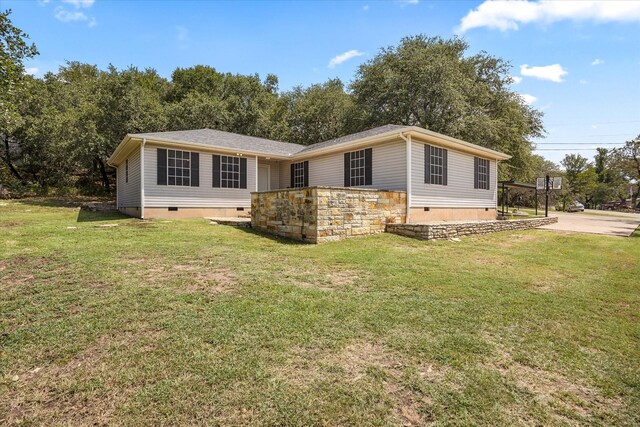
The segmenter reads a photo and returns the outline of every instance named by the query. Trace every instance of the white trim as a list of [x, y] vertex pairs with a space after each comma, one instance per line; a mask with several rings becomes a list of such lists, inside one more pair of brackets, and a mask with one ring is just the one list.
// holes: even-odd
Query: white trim
[[[390, 131], [380, 134], [326, 147], [293, 153], [287, 155], [247, 150], [241, 150], [225, 147], [219, 147], [207, 144], [162, 139], [154, 137], [151, 141], [158, 144], [175, 145], [186, 147], [197, 147], [204, 151], [221, 152], [226, 153], [231, 152], [268, 157], [284, 160], [300, 161], [320, 155], [336, 152], [356, 151], [361, 146], [384, 141], [400, 133], [412, 134], [424, 138], [429, 142], [447, 148], [496, 160], [509, 160], [511, 156], [494, 150], [414, 126], [408, 126], [403, 129]], [[134, 134], [127, 134], [108, 160], [108, 164], [114, 166], [114, 162], [128, 141], [132, 139], [140, 139]]]
[[116, 205], [118, 210], [120, 207], [119, 198], [120, 200], [119, 194], [120, 196], [120, 187], [118, 184], [118, 171], [119, 167], [117, 167], [115, 168], [116, 176]]
[[412, 142], [410, 134], [406, 136], [401, 132], [399, 133], [399, 137], [405, 141], [406, 153], [406, 168], [405, 166], [406, 174], [406, 208], [405, 223], [410, 223], [411, 194], [412, 190], [411, 185], [411, 174], [412, 170], [411, 165], [411, 160]]
[[255, 191], [258, 192], [259, 190], [258, 174], [259, 172], [259, 159], [257, 155], [255, 158], [255, 165], [256, 163], [255, 170]]
[[146, 138], [143, 138], [140, 147], [140, 203], [141, 219], [144, 219], [144, 196], [145, 198], [144, 191], [144, 147], [146, 143]]

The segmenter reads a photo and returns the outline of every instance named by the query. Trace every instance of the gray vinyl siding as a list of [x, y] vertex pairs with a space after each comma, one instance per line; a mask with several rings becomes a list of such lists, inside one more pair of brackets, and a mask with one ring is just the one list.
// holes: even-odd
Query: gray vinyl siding
[[199, 151], [199, 187], [161, 185], [157, 185], [157, 147], [149, 144], [145, 148], [144, 156], [145, 164], [145, 175], [144, 179], [145, 191], [145, 207], [201, 207], [205, 208], [212, 207], [228, 208], [239, 207], [250, 207], [251, 198], [250, 193], [256, 190], [256, 157], [247, 156], [247, 189], [212, 188], [212, 179], [213, 153]]
[[[406, 190], [406, 147], [404, 141], [393, 142], [372, 146], [372, 185], [360, 187], [369, 188], [393, 190]], [[299, 160], [300, 161], [309, 160], [309, 186], [315, 186], [344, 187], [344, 153], [349, 151], [340, 152]], [[280, 161], [280, 188], [290, 188], [290, 161]]]
[[[279, 176], [278, 189], [285, 189], [290, 187], [290, 180], [291, 182], [290, 175], [291, 171], [290, 167], [292, 162], [288, 161], [279, 161]], [[272, 188], [275, 189], [277, 188]]]
[[411, 207], [439, 207], [462, 208], [492, 208], [496, 206], [497, 196], [497, 164], [496, 160], [490, 160], [490, 189], [474, 189], [474, 156], [448, 149], [448, 186], [425, 184], [424, 180], [425, 166], [424, 144], [412, 142], [412, 178]]
[[140, 180], [141, 176], [140, 165], [140, 151], [138, 147], [128, 156], [128, 183], [126, 179], [126, 160], [121, 163], [117, 169], [117, 198], [118, 208], [136, 208], [141, 206], [140, 199], [141, 189]]

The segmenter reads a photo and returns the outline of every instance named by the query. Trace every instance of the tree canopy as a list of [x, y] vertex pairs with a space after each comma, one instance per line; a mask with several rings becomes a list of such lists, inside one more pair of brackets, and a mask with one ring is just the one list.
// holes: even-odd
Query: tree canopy
[[[349, 87], [338, 79], [281, 91], [277, 76], [270, 74], [266, 76], [225, 73], [205, 65], [175, 69], [169, 80], [153, 70], [133, 67], [121, 70], [109, 65], [105, 71], [93, 65], [70, 61], [58, 70], [37, 78], [24, 74], [23, 60], [38, 54], [35, 45], [26, 43], [27, 35], [11, 25], [8, 11], [0, 14], [1, 54], [0, 86], [12, 89], [1, 92], [2, 118], [0, 133], [4, 143], [0, 166], [0, 178], [5, 186], [48, 188], [82, 187], [89, 193], [113, 189], [113, 171], [105, 162], [126, 133], [209, 128], [303, 144], [312, 144], [389, 123], [419, 126], [511, 154], [513, 159], [500, 165], [501, 178], [529, 181], [557, 167], [543, 158], [532, 154], [532, 139], [543, 135], [542, 113], [529, 106], [511, 89], [510, 64], [485, 52], [469, 55], [467, 42], [459, 38], [446, 39], [419, 35], [402, 39], [398, 45], [381, 49], [371, 60], [361, 65]], [[631, 165], [627, 151], [616, 153], [617, 164]], [[613, 153], [608, 153], [606, 161], [612, 163]]]

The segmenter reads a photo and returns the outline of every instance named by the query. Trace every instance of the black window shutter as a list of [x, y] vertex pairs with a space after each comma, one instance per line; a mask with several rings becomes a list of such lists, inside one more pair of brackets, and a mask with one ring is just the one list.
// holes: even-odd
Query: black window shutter
[[304, 187], [308, 187], [309, 185], [309, 163], [308, 161], [304, 161], [303, 166], [303, 181], [304, 181], [303, 185]]
[[487, 171], [486, 175], [487, 177], [487, 181], [486, 188], [488, 191], [491, 187], [490, 171], [490, 167], [491, 163], [490, 160], [487, 160], [486, 163], [487, 167], [486, 171]]
[[292, 163], [290, 166], [290, 187], [293, 188], [295, 187], [295, 167], [295, 163]]
[[479, 169], [479, 159], [478, 157], [474, 157], [474, 187], [475, 189], [479, 188], [479, 175], [478, 177]]
[[372, 148], [367, 148], [369, 149], [365, 149], [365, 185], [372, 185]]
[[167, 185], [167, 150], [159, 148], [157, 150], [157, 185]]
[[219, 155], [214, 155], [212, 156], [213, 160], [213, 173], [212, 186], [215, 188], [220, 188], [221, 186], [221, 156]]
[[344, 187], [350, 187], [350, 153], [348, 153], [350, 152], [344, 153]]
[[194, 187], [198, 187], [199, 185], [199, 153], [192, 152], [191, 155], [191, 169], [190, 173], [191, 177], [191, 186]]
[[446, 186], [447, 185], [448, 171], [448, 150], [444, 149], [443, 150], [443, 177], [442, 184]]
[[425, 145], [424, 148], [424, 152], [425, 174], [424, 181], [427, 185], [431, 183], [430, 177], [431, 179], [430, 170], [430, 156], [431, 146], [429, 145]]
[[240, 188], [245, 189], [247, 188], [247, 159], [241, 156], [240, 161]]

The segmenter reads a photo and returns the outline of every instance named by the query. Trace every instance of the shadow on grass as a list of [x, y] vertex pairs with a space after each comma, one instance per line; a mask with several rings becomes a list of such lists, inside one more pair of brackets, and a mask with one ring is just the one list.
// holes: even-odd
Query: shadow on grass
[[76, 196], [72, 197], [36, 197], [30, 198], [16, 199], [14, 200], [22, 204], [43, 207], [59, 207], [78, 208], [85, 204], [93, 202], [99, 204], [114, 203], [113, 198], [99, 197], [91, 197]]
[[76, 221], [79, 222], [91, 222], [102, 221], [119, 220], [132, 218], [117, 211], [92, 211], [85, 209], [80, 208]]
[[311, 243], [304, 242], [263, 232], [249, 227], [238, 227], [238, 229], [252, 235], [256, 238], [263, 238], [287, 245], [297, 245], [295, 246], [304, 245], [311, 245]]

